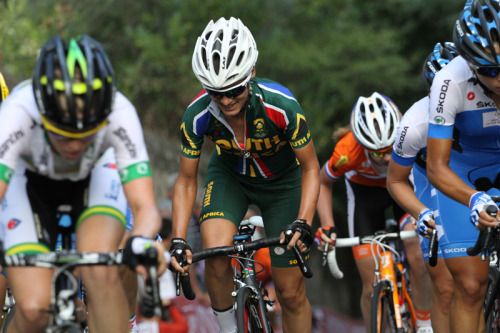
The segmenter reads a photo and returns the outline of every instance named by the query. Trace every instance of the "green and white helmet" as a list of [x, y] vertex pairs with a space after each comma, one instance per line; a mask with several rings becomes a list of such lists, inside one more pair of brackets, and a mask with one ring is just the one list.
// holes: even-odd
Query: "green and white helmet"
[[252, 71], [257, 61], [258, 53], [255, 41], [249, 29], [243, 24], [241, 20], [232, 17], [228, 20], [221, 18], [214, 23], [213, 20], [209, 22], [202, 34], [198, 38], [192, 59], [192, 66], [194, 73], [203, 86], [212, 90], [219, 91], [224, 91], [232, 88], [234, 84], [242, 80], [242, 85], [250, 80]]

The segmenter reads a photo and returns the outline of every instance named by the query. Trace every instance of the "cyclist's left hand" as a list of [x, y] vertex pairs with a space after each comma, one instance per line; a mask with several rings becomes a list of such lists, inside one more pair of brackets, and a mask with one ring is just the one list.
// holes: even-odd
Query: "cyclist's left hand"
[[328, 243], [328, 251], [332, 250], [334, 248], [336, 239], [337, 237], [337, 230], [336, 226], [324, 226], [326, 227], [322, 227], [318, 228], [316, 232], [314, 241], [320, 251], [324, 251], [326, 243]]
[[498, 221], [493, 217], [487, 214], [485, 210], [487, 206], [491, 205], [496, 206], [495, 202], [491, 198], [489, 195], [483, 192], [475, 192], [471, 197], [469, 202], [469, 206], [471, 210], [470, 217], [471, 221], [477, 229], [481, 230], [487, 227], [494, 227], [498, 225]]
[[427, 208], [421, 211], [418, 218], [417, 225], [417, 230], [419, 234], [427, 238], [429, 238], [432, 232], [432, 229], [435, 229], [436, 225], [435, 224], [434, 218], [433, 211]]
[[[299, 219], [288, 225], [282, 228], [282, 232], [280, 236], [280, 243], [283, 244], [288, 240], [287, 249], [291, 250], [294, 244], [297, 244], [301, 252], [307, 251], [313, 242], [311, 227], [305, 219]], [[293, 236], [289, 239], [287, 233], [293, 232]]]
[[151, 238], [139, 236], [132, 236], [126, 242], [123, 255], [124, 255], [123, 263], [133, 270], [134, 270], [139, 274], [146, 276], [148, 276], [146, 267], [144, 265], [144, 255], [147, 249], [151, 247], [155, 248], [157, 252], [157, 272], [158, 276], [162, 275], [165, 272], [167, 265], [164, 254], [165, 249], [163, 248], [162, 244], [151, 239]]

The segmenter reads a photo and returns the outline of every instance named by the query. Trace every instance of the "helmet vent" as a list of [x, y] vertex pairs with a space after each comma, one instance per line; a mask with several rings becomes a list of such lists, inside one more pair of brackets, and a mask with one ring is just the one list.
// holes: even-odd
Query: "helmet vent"
[[248, 78], [249, 74], [255, 66], [258, 57], [258, 53], [255, 42], [252, 35], [246, 26], [238, 19], [232, 17], [228, 20], [222, 17], [217, 22], [210, 21], [205, 30], [198, 39], [193, 55], [192, 61], [193, 71], [204, 87], [212, 87], [216, 89], [220, 89], [224, 87], [231, 87]]

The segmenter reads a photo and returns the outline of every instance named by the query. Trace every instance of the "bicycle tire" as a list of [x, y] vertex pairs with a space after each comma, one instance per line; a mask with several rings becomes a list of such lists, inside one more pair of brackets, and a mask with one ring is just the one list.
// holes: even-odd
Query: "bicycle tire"
[[386, 326], [389, 325], [391, 332], [396, 332], [396, 320], [391, 286], [389, 281], [383, 280], [376, 284], [372, 295], [371, 312], [371, 322], [370, 329], [371, 333], [382, 333], [386, 332]]
[[499, 282], [500, 273], [497, 267], [490, 267], [489, 271], [488, 280], [488, 284], [486, 296], [484, 304], [485, 309], [485, 329], [486, 333], [496, 333], [500, 332], [500, 298], [498, 282]]
[[244, 286], [238, 290], [236, 298], [236, 312], [238, 332], [245, 333], [272, 333], [273, 331], [267, 316], [267, 311], [261, 294], [260, 297], [255, 297], [255, 292], [250, 286]]

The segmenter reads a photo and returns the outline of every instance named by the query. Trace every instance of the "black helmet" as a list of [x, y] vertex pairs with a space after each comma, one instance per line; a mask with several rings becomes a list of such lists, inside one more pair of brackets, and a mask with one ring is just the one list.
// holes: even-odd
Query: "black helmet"
[[101, 44], [85, 34], [77, 38], [72, 38], [66, 44], [59, 35], [54, 37], [43, 46], [34, 71], [33, 80], [33, 87], [36, 101], [43, 120], [46, 125], [48, 120], [52, 125], [71, 131], [83, 132], [93, 129], [104, 123], [111, 110], [116, 88], [113, 68]]
[[468, 0], [464, 8], [456, 21], [453, 33], [453, 40], [459, 54], [468, 62], [473, 66], [479, 67], [482, 66], [500, 66], [500, 55], [495, 51], [494, 42], [500, 42], [500, 4], [499, 0]]
[[7, 85], [3, 76], [1, 72], [0, 75], [0, 103], [9, 95], [9, 91]]
[[425, 61], [423, 65], [422, 74], [422, 79], [427, 88], [430, 89], [431, 85], [436, 73], [440, 71], [444, 67], [453, 59], [458, 56], [458, 54], [454, 44], [450, 42], [443, 43], [439, 43], [435, 44], [433, 51], [429, 54]]

